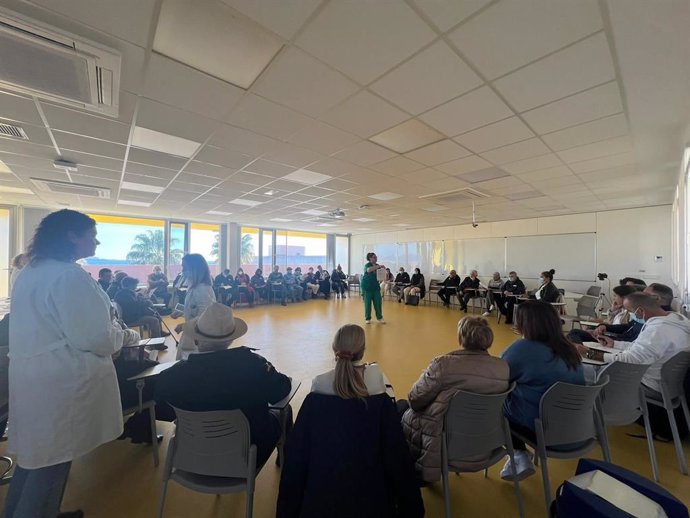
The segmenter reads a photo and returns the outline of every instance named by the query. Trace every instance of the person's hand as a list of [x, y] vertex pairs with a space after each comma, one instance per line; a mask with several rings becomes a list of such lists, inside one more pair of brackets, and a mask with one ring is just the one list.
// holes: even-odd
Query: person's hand
[[601, 326], [597, 326], [592, 332], [593, 335], [596, 336], [602, 335], [605, 331], [606, 333], [606, 326], [604, 325], [599, 325]]
[[177, 334], [178, 332], [178, 334], [182, 332], [184, 325], [185, 324], [178, 324], [174, 329]]
[[586, 358], [589, 351], [589, 348], [581, 344], [575, 344], [576, 348], [578, 352], [582, 358]]
[[122, 331], [124, 332], [124, 336], [123, 345], [131, 345], [139, 342], [140, 336], [138, 332], [132, 329], [126, 329]]
[[614, 340], [612, 338], [605, 336], [602, 335], [597, 338], [599, 342], [603, 345], [607, 347], [613, 348], [614, 344]]

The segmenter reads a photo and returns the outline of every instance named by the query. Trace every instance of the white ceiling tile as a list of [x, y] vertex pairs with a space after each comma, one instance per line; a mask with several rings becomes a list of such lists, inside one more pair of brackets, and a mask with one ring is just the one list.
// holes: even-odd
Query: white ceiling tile
[[499, 165], [549, 153], [550, 149], [540, 140], [536, 138], [532, 138], [485, 152], [480, 154], [483, 158]]
[[131, 146], [135, 147], [188, 158], [195, 154], [201, 145], [201, 143], [139, 126], [135, 126], [132, 133]]
[[[474, 184], [480, 183], [483, 185], [473, 185], [473, 187], [480, 187], [489, 182], [487, 181], [493, 181], [504, 178], [513, 178], [501, 169], [494, 167], [489, 168], [483, 169], [467, 173], [456, 175], [458, 179]], [[491, 183], [490, 186], [506, 185], [505, 184], [501, 184]], [[488, 189], [490, 187], [484, 187]]]
[[306, 127], [311, 119], [295, 111], [251, 94], [247, 94], [238, 105], [228, 119], [231, 124], [262, 134], [279, 139], [285, 139], [300, 129]]
[[450, 140], [444, 140], [408, 153], [405, 156], [418, 162], [431, 166], [443, 163], [470, 155], [472, 153]]
[[385, 174], [397, 176], [424, 168], [422, 164], [401, 156], [398, 156], [372, 165], [371, 164], [370, 168]]
[[453, 139], [471, 150], [478, 153], [530, 138], [534, 136], [533, 132], [517, 117], [512, 117], [460, 135]]
[[336, 158], [354, 163], [360, 166], [367, 166], [373, 163], [379, 162], [397, 155], [392, 151], [367, 141], [361, 141], [333, 155]]
[[289, 142], [298, 146], [305, 147], [324, 154], [329, 155], [341, 150], [359, 141], [359, 137], [318, 121], [313, 121], [289, 138]]
[[502, 100], [487, 87], [483, 87], [442, 105], [420, 116], [422, 120], [449, 136], [454, 136], [508, 117], [514, 114]]
[[494, 86], [502, 93], [509, 103], [519, 111], [524, 111], [614, 79], [615, 73], [608, 43], [603, 32], [595, 35], [519, 70], [494, 82]]
[[[47, 104], [42, 104], [43, 110], [49, 125], [53, 129], [60, 130], [118, 143], [122, 144], [126, 144], [128, 140], [130, 131], [130, 125], [104, 118], [89, 115], [83, 112], [59, 107]], [[3, 110], [0, 108], [0, 116]]]
[[264, 185], [268, 183], [274, 179], [275, 175], [268, 176], [260, 174], [256, 174], [244, 171], [240, 171], [232, 175], [229, 180], [231, 180], [224, 186], [231, 185], [235, 185], [239, 184], [250, 185], [256, 187]]
[[492, 0], [412, 0], [432, 21], [440, 30], [444, 32], [467, 18], [490, 2]]
[[627, 152], [629, 153], [624, 153], [573, 163], [568, 166], [576, 173], [583, 173], [605, 169], [613, 167], [635, 163], [637, 159], [634, 152]]
[[175, 107], [214, 119], [223, 119], [240, 99], [243, 94], [244, 90], [161, 55], [156, 53], [152, 53], [147, 72], [143, 93], [147, 97]]
[[321, 119], [333, 125], [356, 134], [361, 137], [366, 138], [385, 129], [393, 126], [409, 118], [407, 114], [376, 96], [366, 91], [362, 91], [328, 112]]
[[202, 142], [207, 139], [216, 128], [218, 123], [210, 119], [147, 99], [141, 99], [137, 116], [137, 126], [179, 137], [196, 142]]
[[235, 171], [234, 170], [211, 164], [196, 161], [192, 161], [185, 166], [184, 171], [195, 174], [216, 178], [224, 179]]
[[[387, 74], [372, 85], [371, 88], [385, 98], [411, 113], [416, 114], [422, 113], [482, 84], [482, 81], [456, 53], [452, 51], [443, 40], [438, 42]], [[443, 74], [438, 74], [438, 70], [443, 70]]]
[[538, 108], [526, 112], [521, 115], [531, 127], [539, 134], [543, 134], [621, 112], [622, 106], [619, 87], [616, 81], [608, 83]]
[[437, 169], [450, 175], [456, 175], [492, 167], [492, 164], [479, 156], [473, 155], [472, 156], [466, 157], [436, 166]]
[[628, 131], [627, 117], [622, 113], [562, 130], [542, 136], [545, 143], [554, 151], [558, 151], [610, 138], [626, 135]]
[[376, 135], [370, 137], [370, 140], [391, 150], [401, 153], [407, 152], [441, 140], [445, 136], [416, 119], [411, 119]]
[[546, 154], [543, 155], [514, 162], [501, 165], [501, 168], [512, 174], [521, 174], [536, 170], [550, 168], [563, 165], [558, 156], [554, 154]]
[[338, 72], [331, 69], [300, 50], [295, 48], [288, 48], [285, 52], [281, 53], [261, 76], [252, 91], [274, 101], [311, 116], [317, 117], [333, 107], [357, 91], [360, 87]]
[[281, 146], [282, 142], [253, 132], [248, 130], [225, 124], [214, 133], [209, 143], [210, 144], [220, 148], [234, 150], [252, 156], [257, 157]]
[[285, 180], [300, 183], [307, 185], [316, 185], [332, 179], [332, 177], [328, 175], [305, 169], [299, 169], [289, 174], [282, 177]]
[[445, 179], [435, 180], [430, 182], [429, 181], [427, 185], [432, 192], [433, 193], [443, 193], [452, 191], [470, 186], [471, 185], [467, 182], [462, 181], [456, 178], [443, 178]]
[[20, 122], [24, 122], [36, 125], [44, 125], [33, 100], [25, 97], [4, 92], [0, 92], [0, 117], [14, 121]]
[[603, 25], [597, 0], [532, 0], [528, 2], [505, 1], [494, 4], [450, 34], [451, 39], [463, 53], [487, 78], [492, 79], [502, 75], [601, 29]]
[[432, 168], [423, 169], [407, 173], [399, 176], [400, 179], [415, 184], [420, 185], [418, 184], [424, 185], [430, 182], [441, 180], [448, 178], [446, 174]]
[[295, 170], [295, 167], [285, 165], [261, 159], [258, 159], [248, 165], [244, 168], [245, 171], [273, 177], [274, 178], [279, 178]]
[[223, 149], [208, 145], [206, 145], [200, 150], [194, 158], [199, 161], [221, 166], [228, 168], [237, 170], [242, 168], [252, 161], [253, 157], [236, 152], [232, 150]]
[[254, 0], [221, 0], [221, 1], [253, 19], [260, 24], [268, 28], [289, 41], [319, 4], [321, 0], [262, 0], [258, 2]]
[[540, 180], [547, 179], [556, 178], [564, 176], [570, 176], [572, 173], [567, 166], [559, 166], [532, 171], [517, 175], [523, 180], [530, 183], [537, 182]]
[[284, 143], [280, 143], [276, 148], [262, 156], [262, 158], [276, 162], [297, 167], [301, 167], [324, 158], [322, 154], [302, 147]]
[[126, 146], [106, 141], [95, 139], [58, 131], [54, 131], [53, 134], [58, 146], [62, 150], [73, 150], [91, 154], [110, 157], [120, 160], [124, 159]]
[[589, 144], [565, 150], [558, 153], [559, 157], [567, 163], [579, 162], [611, 155], [615, 155], [632, 151], [632, 146], [630, 137], [624, 136]]
[[80, 165], [89, 166], [104, 169], [114, 170], [115, 171], [122, 170], [123, 165], [123, 161], [121, 160], [101, 156], [97, 155], [93, 155], [75, 151], [68, 150], [64, 151], [61, 158], [74, 162]]
[[131, 147], [128, 156], [127, 170], [131, 172], [139, 172], [136, 170], [132, 169], [135, 163], [148, 165], [161, 168], [179, 170], [185, 163], [187, 159], [181, 157], [146, 149]]
[[435, 37], [435, 33], [418, 17], [410, 7], [401, 2], [388, 0], [373, 2], [366, 0], [351, 0], [344, 2], [330, 2], [307, 27], [297, 39], [297, 45], [361, 83], [368, 83], [428, 43]]
[[284, 44], [280, 39], [254, 22], [239, 16], [227, 7], [215, 2], [196, 2], [192, 0], [168, 0], [162, 4], [152, 48], [158, 52], [218, 78], [245, 89], [249, 88], [257, 77], [266, 67]]

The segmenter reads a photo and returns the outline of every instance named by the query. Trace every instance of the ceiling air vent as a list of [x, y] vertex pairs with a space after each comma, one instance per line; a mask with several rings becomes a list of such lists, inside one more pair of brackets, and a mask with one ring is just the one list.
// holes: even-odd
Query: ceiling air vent
[[110, 199], [111, 192], [109, 188], [104, 188], [100, 187], [64, 182], [42, 179], [31, 178], [32, 183], [41, 191], [57, 194], [66, 194], [93, 197], [104, 199]]
[[437, 202], [442, 202], [448, 204], [460, 202], [473, 201], [490, 197], [490, 195], [471, 188], [463, 188], [450, 191], [441, 192], [418, 197], [421, 199], [432, 199]]
[[25, 132], [21, 127], [0, 123], [0, 137], [8, 137], [21, 139], [28, 140], [28, 137]]
[[0, 86], [18, 92], [111, 116], [118, 116], [118, 109], [121, 57], [118, 52], [39, 23], [7, 10], [0, 10]]

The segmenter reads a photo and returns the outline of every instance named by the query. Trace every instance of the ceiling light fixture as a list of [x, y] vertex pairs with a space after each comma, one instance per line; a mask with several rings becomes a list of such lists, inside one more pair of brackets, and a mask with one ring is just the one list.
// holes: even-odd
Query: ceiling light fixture
[[139, 148], [155, 151], [181, 157], [190, 158], [197, 151], [201, 144], [184, 138], [145, 128], [139, 126], [135, 126], [132, 137], [132, 146]]
[[268, 196], [272, 196], [276, 193], [275, 192], [274, 190], [269, 190], [264, 193], [264, 194]]
[[253, 207], [261, 204], [262, 202], [258, 201], [241, 198], [238, 198], [233, 200], [229, 201], [229, 203], [250, 207]]
[[121, 189], [151, 193], [159, 194], [164, 191], [164, 187], [145, 184], [136, 183], [132, 182], [122, 182]]
[[122, 200], [118, 200], [117, 204], [120, 205], [124, 205], [142, 207], [150, 207], [152, 203], [148, 202], [144, 202], [132, 200], [124, 200], [120, 199]]
[[60, 159], [56, 159], [53, 163], [54, 168], [63, 170], [67, 172], [71, 172], [76, 173], [78, 170], [78, 166], [76, 163], [69, 161]]
[[231, 212], [218, 211], [214, 210], [211, 210], [206, 212], [206, 214], [210, 215], [223, 216], [228, 216], [232, 214]]
[[382, 192], [373, 195], [369, 195], [368, 197], [382, 201], [389, 201], [395, 199], [397, 199], [403, 197], [403, 195], [397, 193], [389, 192]]

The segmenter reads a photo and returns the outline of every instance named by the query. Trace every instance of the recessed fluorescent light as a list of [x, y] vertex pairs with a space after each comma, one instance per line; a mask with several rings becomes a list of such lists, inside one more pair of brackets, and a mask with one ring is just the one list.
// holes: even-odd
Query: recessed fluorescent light
[[438, 212], [442, 211], [449, 210], [449, 207], [439, 206], [432, 206], [428, 207], [425, 207], [421, 209], [427, 211], [432, 212]]
[[409, 224], [405, 223], [395, 223], [397, 224], [392, 224], [392, 226], [401, 227], [406, 227], [410, 226]]
[[371, 218], [353, 218], [352, 221], [361, 222], [368, 222], [375, 221], [375, 219]]
[[10, 169], [4, 162], [0, 161], [0, 173], [12, 173], [12, 171]]
[[315, 185], [332, 179], [332, 176], [327, 175], [315, 172], [305, 169], [299, 169], [281, 178], [283, 179], [300, 183], [307, 185]]
[[150, 207], [152, 203], [130, 200], [118, 200], [117, 204], [120, 205], [136, 206], [141, 207]]
[[264, 193], [264, 195], [270, 196], [274, 195], [275, 192], [273, 190], [269, 190]]
[[17, 194], [35, 194], [32, 190], [25, 188], [14, 187], [8, 186], [4, 186], [0, 185], [0, 192], [12, 193]]
[[139, 191], [143, 192], [154, 193], [161, 193], [165, 188], [163, 187], [145, 184], [141, 184], [132, 182], [122, 182], [121, 188], [127, 190]]
[[322, 223], [317, 225], [319, 227], [335, 227], [336, 225], [328, 223]]
[[281, 218], [271, 218], [270, 221], [279, 222], [288, 222], [292, 221], [291, 219]]
[[137, 126], [135, 126], [132, 139], [132, 146], [178, 156], [189, 158], [196, 152], [200, 145], [200, 143], [164, 133]]
[[400, 215], [398, 214], [389, 214], [389, 217], [397, 217]]
[[302, 210], [302, 214], [304, 214], [314, 216], [321, 216], [327, 214], [327, 212], [318, 210], [310, 209], [309, 210], [303, 211]]
[[403, 195], [395, 193], [389, 192], [382, 192], [380, 193], [368, 196], [368, 197], [379, 200], [383, 201], [387, 201], [403, 197]]
[[212, 210], [208, 211], [205, 213], [211, 215], [224, 216], [228, 216], [232, 214], [233, 213], [228, 212]]
[[370, 228], [358, 228], [355, 230], [360, 231], [368, 231], [372, 229]]
[[371, 137], [370, 140], [391, 150], [401, 153], [405, 153], [422, 147], [444, 139], [445, 136], [427, 125], [415, 119], [411, 119], [405, 122]]
[[258, 201], [241, 198], [236, 198], [238, 199], [231, 200], [229, 203], [235, 204], [244, 206], [253, 207], [261, 204], [263, 202]]

